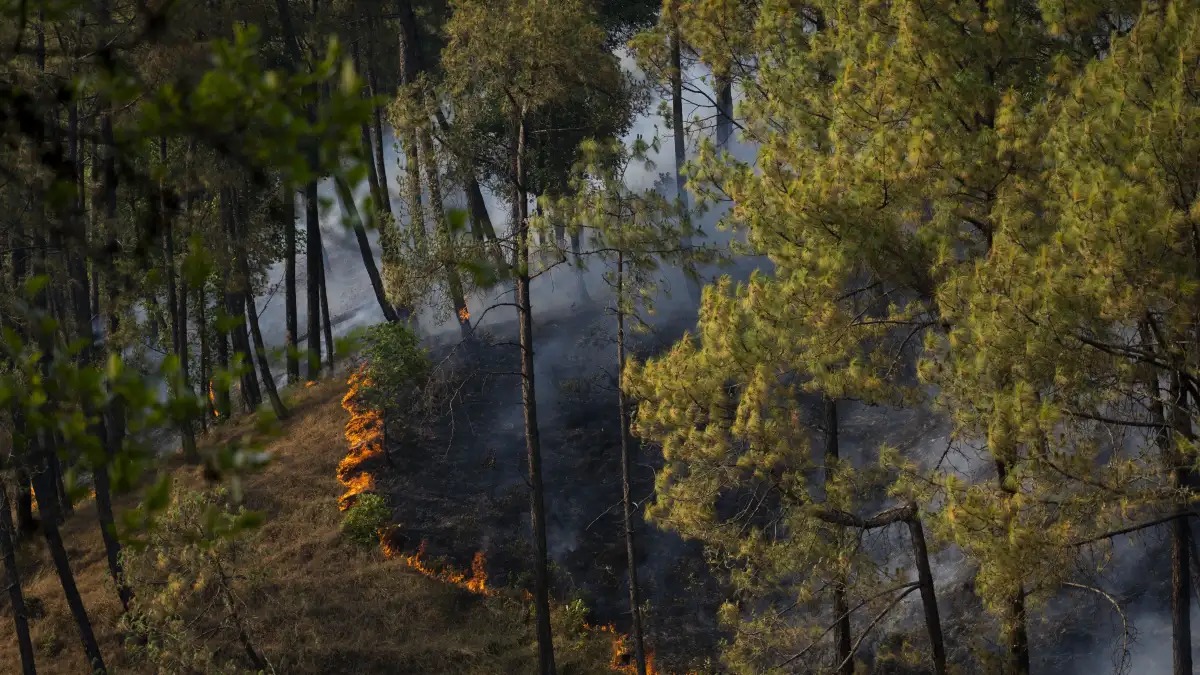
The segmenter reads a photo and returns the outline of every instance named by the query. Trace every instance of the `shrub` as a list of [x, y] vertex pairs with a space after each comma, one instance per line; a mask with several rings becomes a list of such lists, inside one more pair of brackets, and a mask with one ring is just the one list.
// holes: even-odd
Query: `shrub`
[[367, 546], [377, 545], [379, 539], [378, 532], [390, 522], [391, 512], [382, 496], [372, 493], [363, 493], [358, 495], [354, 503], [346, 512], [342, 525], [343, 533], [354, 542]]
[[368, 403], [379, 410], [390, 411], [402, 410], [411, 404], [425, 383], [430, 371], [430, 362], [426, 351], [420, 344], [419, 338], [410, 327], [402, 323], [385, 323], [373, 326], [366, 330], [363, 339], [363, 353], [366, 363], [366, 372], [371, 384], [362, 393]]

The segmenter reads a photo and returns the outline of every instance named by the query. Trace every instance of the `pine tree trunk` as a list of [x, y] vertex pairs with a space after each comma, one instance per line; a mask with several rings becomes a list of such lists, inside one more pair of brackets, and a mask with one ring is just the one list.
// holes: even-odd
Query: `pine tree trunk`
[[23, 467], [17, 466], [14, 471], [16, 487], [16, 494], [14, 499], [17, 518], [16, 524], [19, 535], [24, 536], [36, 531], [38, 525], [32, 509], [32, 486], [28, 471]]
[[[38, 527], [32, 511], [32, 488], [28, 470], [18, 465], [15, 472], [18, 491], [16, 497], [17, 524], [20, 532], [25, 533], [33, 532]], [[15, 218], [9, 236], [10, 246], [12, 250], [12, 283], [14, 289], [20, 289], [25, 282], [28, 270], [27, 251], [22, 219]], [[14, 402], [12, 413], [14, 438], [24, 432], [24, 413], [22, 408]], [[20, 328], [13, 328], [21, 334]]]
[[15, 556], [14, 529], [9, 508], [9, 500], [5, 481], [0, 478], [0, 555], [3, 555], [5, 575], [13, 621], [21, 658], [22, 671], [23, 675], [32, 675], [36, 673], [35, 660], [26, 607], [21, 586], [20, 575]]
[[[1029, 675], [1031, 664], [1027, 626], [1027, 616], [1024, 588], [1018, 588], [1008, 600], [1008, 615], [1004, 635], [1008, 650], [1008, 665], [1007, 670], [1010, 675]], [[1002, 460], [996, 460], [998, 488], [1011, 496], [1013, 489], [1007, 485], [1007, 464]]]
[[[1190, 559], [1191, 543], [1190, 518], [1176, 518], [1171, 521], [1171, 583], [1172, 643], [1174, 674], [1193, 673], [1192, 644], [1192, 633], [1190, 617], [1192, 600]], [[1173, 488], [1187, 492], [1191, 490], [1188, 472], [1188, 460], [1179, 449], [1177, 439], [1192, 440], [1194, 436], [1188, 412], [1188, 398], [1179, 373], [1175, 372], [1171, 376], [1170, 392], [1172, 404], [1170, 412], [1170, 422], [1173, 433], [1170, 440], [1171, 457], [1174, 468], [1171, 475]], [[1185, 511], [1192, 502], [1185, 498], [1180, 506]]]
[[[228, 317], [234, 322], [230, 330], [230, 337], [233, 350], [233, 362], [243, 369], [240, 376], [242, 398], [248, 412], [253, 412], [262, 402], [252, 355], [250, 353], [250, 342], [244, 318], [246, 314], [245, 290], [248, 280], [239, 274], [230, 274], [232, 283], [226, 286], [225, 307]], [[231, 187], [222, 190], [222, 210], [223, 228], [228, 246], [225, 253], [235, 260], [237, 247], [235, 242], [238, 216], [237, 195]], [[235, 261], [231, 260], [230, 272], [234, 271]]]
[[733, 109], [732, 78], [728, 74], [715, 77], [717, 113], [716, 136], [718, 146], [723, 147], [727, 145], [732, 135], [733, 129]]
[[419, 153], [423, 160], [423, 164], [429, 196], [429, 211], [433, 219], [443, 258], [441, 262], [445, 267], [448, 294], [452, 304], [451, 308], [460, 327], [460, 333], [464, 340], [471, 337], [471, 327], [465, 297], [463, 283], [457, 267], [458, 263], [455, 236], [450, 230], [445, 214], [439, 167], [434, 154], [432, 139], [427, 128], [422, 128], [418, 131], [419, 143]]
[[[840, 675], [854, 675], [854, 666], [852, 655], [852, 638], [850, 616], [846, 595], [845, 581], [838, 581], [833, 586], [833, 610], [836, 622], [835, 637], [836, 645], [835, 664], [840, 664], [838, 668]], [[833, 480], [833, 474], [840, 460], [838, 411], [836, 400], [826, 397], [824, 401], [826, 439], [824, 451], [825, 472], [824, 479], [826, 486]]]
[[197, 299], [197, 327], [199, 338], [199, 362], [202, 403], [205, 407], [205, 411], [201, 418], [201, 425], [202, 431], [207, 432], [209, 418], [215, 418], [217, 413], [215, 405], [211, 367], [210, 363], [209, 328], [207, 320], [207, 302], [206, 291], [207, 281], [203, 281], [196, 287]]
[[[162, 225], [163, 233], [164, 261], [167, 279], [168, 311], [170, 315], [172, 346], [173, 350], [180, 361], [180, 367], [184, 370], [173, 384], [175, 398], [181, 394], [180, 389], [187, 386], [184, 374], [186, 370], [186, 331], [186, 318], [185, 309], [181, 310], [179, 298], [186, 296], [177, 295], [173, 225], [170, 215], [163, 212], [160, 204], [160, 212], [163, 219]], [[181, 420], [178, 424], [184, 459], [194, 463], [198, 458], [195, 439], [190, 420]], [[162, 160], [166, 159], [165, 138], [162, 147]]]
[[56, 495], [56, 489], [49, 467], [48, 455], [52, 450], [43, 449], [40, 470], [35, 472], [34, 485], [39, 504], [46, 512], [43, 517], [42, 528], [67, 603], [76, 625], [86, 658], [95, 673], [107, 673], [106, 667], [88, 615], [78, 589], [58, 526], [60, 515]]
[[[214, 393], [215, 415], [218, 419], [228, 420], [232, 412], [232, 406], [231, 393], [225, 377], [220, 378], [212, 377]], [[230, 359], [229, 330], [218, 324], [223, 323], [218, 320], [214, 334], [216, 345], [216, 367], [226, 372], [230, 369]], [[228, 279], [222, 274], [218, 282], [216, 306], [218, 310], [217, 315], [221, 315], [220, 308], [225, 305], [228, 292]]]
[[362, 219], [349, 186], [343, 178], [337, 177], [334, 182], [344, 211], [351, 221], [366, 271], [378, 303], [386, 321], [391, 322], [397, 322], [398, 318], [394, 309], [387, 299], [384, 287]]
[[524, 115], [520, 112], [516, 127], [518, 141], [516, 153], [513, 159], [517, 221], [515, 261], [517, 302], [519, 318], [519, 337], [523, 404], [531, 503], [531, 524], [535, 547], [534, 573], [535, 579], [535, 601], [540, 675], [552, 675], [556, 674], [549, 602], [549, 574], [540, 439], [537, 416], [531, 305], [530, 299], [529, 232], [524, 166], [525, 141], [526, 137]]
[[919, 516], [915, 516], [907, 521], [913, 548], [915, 564], [917, 568], [926, 626], [931, 645], [931, 653], [935, 675], [943, 675], [947, 672], [944, 642], [934, 582], [921, 520]]
[[319, 208], [316, 182], [312, 181], [306, 187], [306, 255], [307, 345], [307, 365], [306, 376], [308, 380], [315, 381], [320, 377], [321, 361], [321, 238], [319, 226]]
[[297, 254], [295, 192], [286, 184], [283, 189], [283, 195], [285, 219], [285, 274], [284, 278], [285, 294], [285, 330], [286, 368], [288, 383], [294, 383], [300, 381], [300, 374], [297, 339], [298, 335], [297, 294], [296, 281], [296, 260]]
[[[670, 73], [672, 97], [672, 128], [674, 140], [675, 172], [675, 180], [682, 227], [681, 243], [684, 248], [691, 247], [691, 231], [689, 201], [687, 195], [685, 178], [682, 172], [686, 159], [685, 133], [683, 113], [681, 48], [678, 26], [673, 26], [670, 38], [670, 48], [671, 58]], [[689, 295], [694, 303], [699, 303], [701, 290], [695, 280], [689, 277], [687, 283]]]
[[327, 282], [327, 271], [324, 259], [325, 252], [321, 243], [320, 248], [320, 283], [319, 287], [325, 346], [326, 357], [329, 369], [333, 369], [335, 364], [334, 343], [332, 333], [332, 318], [329, 305]]
[[[629, 409], [623, 387], [618, 386], [618, 404], [621, 439], [621, 472], [624, 534], [629, 582], [629, 595], [632, 623], [632, 634], [637, 675], [646, 675], [646, 657], [635, 544], [632, 487], [631, 483], [632, 445], [629, 430]], [[625, 316], [622, 304], [624, 297], [624, 252], [619, 250], [617, 255], [616, 296], [618, 378], [624, 371], [626, 362], [625, 339]]]

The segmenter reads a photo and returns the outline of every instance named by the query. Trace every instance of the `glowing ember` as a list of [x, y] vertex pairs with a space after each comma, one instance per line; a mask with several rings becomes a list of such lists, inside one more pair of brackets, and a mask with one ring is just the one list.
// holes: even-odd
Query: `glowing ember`
[[469, 311], [466, 306], [463, 306], [458, 309], [457, 313], [460, 321], [464, 322], [470, 320], [470, 315]]
[[312, 380], [308, 380], [310, 381], [306, 381], [304, 386], [307, 388], [311, 388], [317, 384], [317, 382]]

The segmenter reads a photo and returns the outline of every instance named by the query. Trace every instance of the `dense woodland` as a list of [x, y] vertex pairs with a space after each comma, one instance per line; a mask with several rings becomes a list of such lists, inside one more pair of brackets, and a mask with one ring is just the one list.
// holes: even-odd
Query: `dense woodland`
[[[318, 423], [305, 401], [332, 395], [348, 413], [333, 505], [344, 544], [503, 606], [529, 637], [489, 672], [729, 672], [864, 673], [1195, 672], [1200, 560], [1194, 533], [1200, 466], [1200, 1], [1179, 0], [0, 0], [0, 545], [14, 658], [3, 672], [66, 672], [32, 635], [44, 602], [25, 598], [32, 570], [52, 570], [74, 630], [70, 646], [94, 672], [357, 672], [356, 666], [290, 662], [256, 637], [271, 621], [238, 591], [255, 576], [254, 543], [273, 522], [245, 496], [253, 477], [277, 464], [269, 439]], [[485, 525], [466, 523], [449, 538], [479, 550], [469, 568], [427, 558], [416, 493], [389, 487], [463, 443], [480, 448], [506, 444], [501, 427], [471, 425], [472, 404], [519, 407], [507, 461], [520, 497], [519, 555], [484, 560]], [[572, 586], [561, 550], [600, 520], [620, 580], [590, 609]], [[329, 252], [336, 232], [352, 233], [373, 325], [346, 329]], [[102, 627], [77, 584], [84, 518], [120, 609], [116, 624]], [[562, 515], [591, 483], [613, 486], [619, 500], [577, 532]], [[571, 404], [608, 425], [610, 441], [564, 443], [557, 410]], [[695, 586], [647, 584], [650, 570], [684, 557], [704, 573]], [[615, 652], [587, 664], [587, 632], [603, 633]], [[693, 592], [702, 611], [668, 621], [665, 609]], [[269, 303], [285, 305], [281, 341], [261, 321]], [[586, 357], [591, 385], [560, 375]], [[564, 475], [560, 455], [590, 460]]]

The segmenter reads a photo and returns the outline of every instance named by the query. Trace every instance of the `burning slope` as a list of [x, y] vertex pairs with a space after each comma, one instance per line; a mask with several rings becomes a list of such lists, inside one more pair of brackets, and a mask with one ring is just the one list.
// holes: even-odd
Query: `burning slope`
[[[367, 461], [385, 454], [382, 415], [362, 402], [360, 392], [371, 383], [363, 365], [351, 374], [347, 383], [348, 389], [342, 400], [342, 407], [351, 415], [345, 426], [345, 437], [349, 451], [339, 464], [336, 475], [347, 491], [338, 500], [340, 510], [350, 509], [359, 494], [375, 490], [376, 480], [364, 465]], [[416, 552], [407, 555], [402, 549], [403, 537], [397, 535], [395, 525], [379, 532], [381, 550], [387, 558], [400, 560], [411, 569], [429, 578], [464, 589], [477, 595], [492, 596], [498, 592], [487, 585], [486, 557], [481, 550], [475, 553], [469, 575], [448, 566], [440, 568], [430, 565], [426, 560], [426, 542], [422, 541]], [[584, 623], [584, 631], [603, 633], [609, 636], [612, 644], [611, 671], [632, 674], [637, 672], [627, 636], [617, 631], [613, 624], [594, 626]], [[647, 654], [647, 674], [662, 675], [655, 667], [653, 651]], [[521, 594], [527, 602], [532, 599], [527, 590]]]

